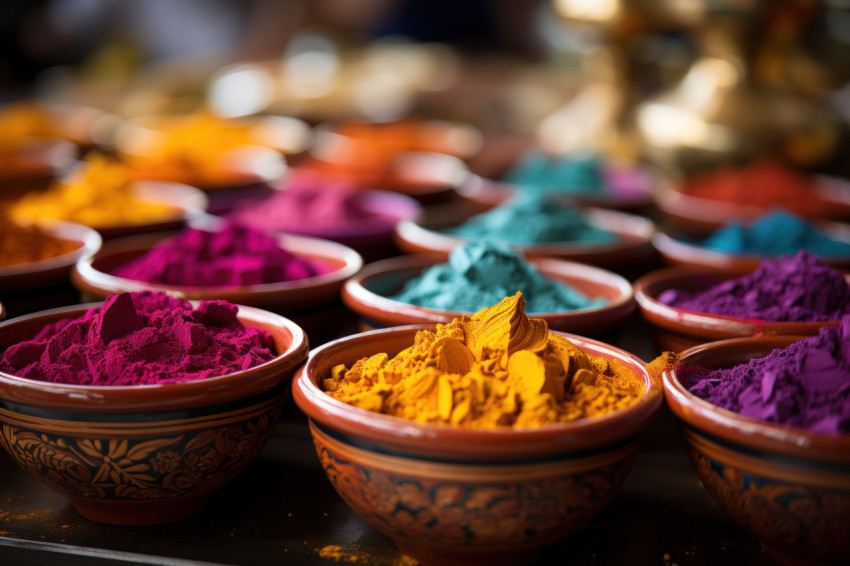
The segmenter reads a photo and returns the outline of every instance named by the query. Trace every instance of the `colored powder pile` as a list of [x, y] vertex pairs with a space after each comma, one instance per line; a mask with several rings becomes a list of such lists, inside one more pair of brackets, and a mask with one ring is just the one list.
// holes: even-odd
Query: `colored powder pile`
[[794, 255], [764, 260], [754, 272], [745, 276], [725, 281], [700, 292], [692, 293], [680, 290], [670, 289], [659, 294], [658, 301], [676, 308], [721, 315], [772, 321], [807, 322], [838, 320], [846, 313], [850, 313], [850, 288], [844, 275], [830, 267], [809, 252], [801, 251]]
[[580, 210], [570, 207], [559, 206], [557, 202], [540, 195], [522, 193], [509, 202], [484, 213], [472, 217], [462, 224], [443, 231], [449, 234], [472, 239], [490, 239], [510, 244], [521, 244], [551, 242], [576, 242], [594, 244], [616, 242], [618, 236], [594, 226]]
[[210, 378], [250, 368], [275, 358], [272, 336], [264, 330], [245, 326], [237, 319], [238, 306], [222, 301], [201, 301], [196, 309], [188, 301], [176, 299], [163, 293], [141, 292], [119, 294], [108, 297], [102, 306], [92, 308], [76, 319], [65, 319], [46, 325], [33, 339], [16, 344], [6, 349], [0, 362], [0, 370], [10, 374], [36, 380], [66, 384], [108, 386], [172, 383]]
[[520, 160], [504, 177], [503, 181], [519, 186], [523, 189], [539, 192], [558, 191], [589, 196], [604, 196], [612, 190], [606, 181], [604, 174], [604, 165], [598, 157], [591, 155], [581, 155], [569, 157], [554, 157], [538, 150], [532, 150], [525, 153]]
[[320, 229], [335, 229], [353, 222], [368, 221], [372, 224], [384, 224], [389, 230], [395, 222], [391, 217], [371, 211], [365, 206], [364, 193], [349, 183], [308, 170], [301, 170], [293, 174], [292, 180], [284, 190], [278, 191], [270, 197], [261, 201], [249, 203], [239, 207], [231, 214], [229, 218], [269, 232], [284, 231], [313, 233]]
[[777, 210], [764, 215], [750, 224], [731, 222], [713, 233], [706, 239], [701, 242], [702, 246], [720, 251], [732, 253], [766, 255], [778, 255], [793, 254], [800, 250], [804, 250], [821, 257], [850, 256], [850, 243], [832, 239], [816, 227], [797, 216], [781, 210]]
[[332, 397], [363, 409], [425, 423], [433, 423], [472, 428], [535, 427], [604, 415], [633, 404], [644, 394], [645, 382], [630, 368], [618, 360], [589, 356], [563, 337], [550, 333], [545, 320], [526, 317], [524, 310], [525, 303], [520, 292], [493, 306], [443, 325], [438, 324], [435, 331], [418, 331], [413, 345], [391, 358], [384, 352], [355, 362], [349, 370], [344, 364], [332, 368], [330, 376], [322, 380], [322, 387]]
[[430, 308], [466, 311], [477, 311], [519, 291], [523, 294], [528, 312], [550, 312], [571, 310], [598, 306], [605, 303], [605, 299], [591, 299], [573, 288], [545, 278], [521, 256], [505, 245], [489, 241], [478, 241], [455, 247], [450, 253], [449, 262], [432, 266], [421, 275], [407, 282], [401, 292], [391, 297], [396, 300]]
[[9, 266], [23, 264], [55, 257], [69, 253], [81, 247], [81, 242], [61, 239], [53, 236], [35, 224], [21, 224], [0, 216], [0, 266]]
[[816, 197], [816, 182], [810, 175], [790, 168], [773, 159], [761, 159], [745, 167], [726, 167], [707, 174], [696, 176], [683, 185], [682, 191], [693, 196], [767, 209], [779, 206], [806, 217], [819, 217], [829, 213], [833, 205]]
[[720, 407], [760, 420], [803, 428], [819, 433], [834, 434], [850, 434], [850, 316], [844, 316], [839, 326], [829, 326], [821, 328], [818, 335], [801, 339], [782, 349], [775, 349], [768, 355], [731, 368], [709, 371], [702, 368], [682, 366], [677, 370], [681, 381], [691, 393]]
[[145, 282], [165, 285], [211, 287], [230, 287], [291, 281], [319, 275], [323, 272], [320, 267], [281, 248], [277, 240], [261, 231], [245, 226], [225, 221], [220, 230], [210, 231], [188, 228], [134, 260], [115, 269], [112, 274], [116, 276]]
[[16, 219], [25, 220], [40, 218], [50, 218], [76, 222], [96, 228], [103, 227], [147, 224], [181, 216], [181, 211], [171, 206], [139, 199], [133, 191], [129, 171], [123, 164], [97, 153], [89, 153], [81, 165], [66, 178], [60, 181], [55, 181], [46, 192], [27, 194], [11, 208], [11, 216]]

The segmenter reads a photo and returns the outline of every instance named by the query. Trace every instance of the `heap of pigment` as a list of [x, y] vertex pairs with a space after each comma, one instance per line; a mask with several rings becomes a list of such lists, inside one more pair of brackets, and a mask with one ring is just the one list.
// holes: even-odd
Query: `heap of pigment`
[[522, 193], [509, 202], [484, 213], [472, 217], [462, 224], [445, 230], [446, 233], [471, 239], [490, 239], [511, 244], [522, 244], [552, 242], [576, 242], [594, 244], [615, 242], [618, 236], [594, 226], [581, 211], [575, 208], [559, 206], [544, 195], [526, 194]]
[[844, 316], [839, 326], [828, 326], [821, 328], [818, 335], [801, 339], [782, 349], [777, 349], [768, 355], [731, 368], [709, 371], [702, 368], [681, 366], [677, 370], [680, 380], [690, 392], [717, 406], [760, 420], [808, 429], [813, 432], [831, 434], [850, 434], [850, 316]]
[[676, 308], [721, 315], [772, 321], [807, 322], [838, 320], [846, 313], [850, 313], [850, 288], [844, 275], [833, 269], [810, 253], [802, 251], [793, 256], [764, 260], [754, 272], [745, 276], [725, 281], [700, 292], [691, 293], [681, 290], [669, 289], [659, 294], [658, 301]]
[[81, 247], [81, 242], [61, 239], [53, 236], [35, 224], [20, 224], [12, 220], [0, 216], [0, 266], [9, 266], [23, 264], [55, 257], [69, 253]]
[[262, 329], [244, 326], [237, 318], [238, 306], [222, 301], [202, 301], [196, 309], [187, 301], [176, 299], [162, 293], [141, 292], [112, 295], [99, 307], [94, 307], [76, 319], [64, 319], [47, 325], [32, 339], [8, 347], [0, 360], [0, 370], [9, 374], [36, 380], [66, 384], [108, 386], [170, 383], [197, 380], [223, 375], [257, 366], [275, 358], [272, 336]]
[[111, 274], [124, 278], [164, 285], [210, 287], [231, 287], [291, 281], [319, 275], [322, 271], [319, 267], [281, 248], [277, 240], [261, 231], [234, 223], [225, 222], [220, 230], [210, 232], [192, 228], [185, 229], [174, 237], [151, 249], [148, 253], [114, 270]]
[[403, 302], [436, 309], [467, 311], [477, 311], [519, 291], [523, 294], [528, 312], [554, 312], [599, 306], [606, 302], [602, 299], [592, 299], [569, 286], [545, 278], [521, 256], [505, 245], [490, 241], [467, 242], [454, 248], [449, 255], [449, 262], [430, 267], [421, 275], [407, 282], [402, 290], [391, 298]]
[[534, 150], [525, 153], [520, 160], [505, 176], [503, 181], [520, 186], [525, 190], [538, 191], [559, 191], [590, 196], [603, 196], [611, 190], [604, 177], [604, 165], [598, 157], [591, 155], [582, 155], [564, 158], [552, 157], [538, 150]]
[[634, 404], [643, 394], [645, 383], [633, 370], [618, 360], [589, 356], [563, 337], [549, 333], [546, 321], [525, 316], [523, 294], [517, 293], [493, 306], [443, 325], [438, 324], [436, 331], [418, 331], [413, 344], [391, 359], [385, 352], [359, 360], [349, 368], [343, 365], [332, 368], [330, 376], [322, 380], [321, 386], [331, 397], [363, 409], [416, 421], [474, 428], [533, 427], [604, 415]]
[[766, 214], [749, 224], [732, 222], [713, 233], [699, 244], [705, 247], [720, 251], [739, 254], [778, 255], [793, 254], [800, 250], [804, 250], [820, 257], [850, 256], [850, 243], [833, 239], [810, 223], [797, 216], [780, 209]]
[[90, 153], [79, 167], [66, 178], [56, 182], [45, 192], [28, 194], [12, 207], [10, 215], [14, 218], [24, 220], [40, 218], [49, 218], [75, 222], [96, 228], [118, 226], [148, 224], [180, 216], [180, 211], [172, 206], [140, 200], [134, 192], [129, 171], [125, 165], [97, 153]]

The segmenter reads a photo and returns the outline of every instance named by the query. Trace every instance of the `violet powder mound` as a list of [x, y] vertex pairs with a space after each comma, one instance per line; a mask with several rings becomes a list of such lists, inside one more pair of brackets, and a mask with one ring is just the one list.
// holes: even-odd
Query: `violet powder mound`
[[715, 405], [742, 415], [765, 421], [807, 429], [812, 432], [830, 434], [850, 434], [850, 315], [843, 317], [839, 326], [828, 326], [821, 328], [818, 335], [799, 340], [782, 349], [775, 349], [768, 355], [728, 369], [709, 370], [693, 366], [681, 366], [676, 370], [681, 383], [693, 394]]
[[838, 320], [846, 313], [850, 313], [850, 288], [844, 274], [834, 269], [809, 252], [801, 251], [794, 255], [764, 260], [754, 272], [742, 277], [725, 281], [703, 291], [691, 293], [681, 290], [670, 289], [658, 294], [658, 300], [666, 305], [692, 311], [744, 318], [791, 322], [817, 322]]

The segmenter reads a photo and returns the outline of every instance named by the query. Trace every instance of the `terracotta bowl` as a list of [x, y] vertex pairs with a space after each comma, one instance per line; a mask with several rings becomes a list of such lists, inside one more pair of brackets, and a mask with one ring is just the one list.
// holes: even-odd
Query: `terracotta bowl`
[[[398, 325], [445, 323], [470, 312], [429, 308], [414, 305], [387, 298], [393, 294], [399, 292], [404, 284], [438, 262], [431, 255], [414, 255], [388, 259], [368, 265], [360, 272], [345, 283], [342, 293], [343, 302], [361, 317], [360, 327], [363, 331]], [[636, 309], [631, 285], [626, 279], [609, 271], [573, 262], [543, 258], [530, 260], [544, 276], [572, 287], [592, 298], [604, 298], [607, 302], [603, 306], [558, 312], [530, 313], [534, 317], [546, 320], [550, 329], [591, 335], [599, 334], [617, 327]]]
[[591, 355], [618, 358], [645, 378], [645, 396], [632, 406], [603, 417], [545, 427], [513, 430], [477, 430], [416, 423], [359, 409], [328, 397], [316, 384], [338, 363], [351, 364], [362, 357], [384, 352], [392, 356], [412, 344], [416, 331], [434, 326], [419, 325], [372, 331], [331, 342], [311, 352], [308, 362], [299, 369], [293, 387], [294, 400], [308, 417], [318, 456], [332, 484], [345, 501], [370, 524], [393, 539], [401, 551], [424, 564], [519, 564], [529, 562], [545, 547], [580, 527], [612, 500], [629, 471], [637, 450], [640, 436], [661, 406], [661, 384], [652, 382], [639, 358], [604, 343], [572, 335], [565, 336]]
[[670, 289], [679, 289], [690, 292], [704, 290], [723, 281], [742, 276], [739, 272], [727, 272], [704, 268], [673, 267], [657, 270], [640, 278], [634, 283], [635, 298], [642, 316], [653, 326], [653, 335], [659, 349], [679, 352], [697, 345], [713, 341], [754, 336], [787, 335], [816, 335], [821, 327], [827, 325], [837, 325], [840, 321], [816, 322], [775, 322], [696, 312], [672, 307], [658, 301], [657, 297], [664, 291]]
[[101, 249], [102, 241], [101, 237], [95, 230], [79, 224], [45, 219], [36, 222], [39, 226], [54, 237], [79, 243], [79, 247], [68, 253], [45, 259], [22, 264], [0, 266], [0, 288], [5, 292], [36, 289], [48, 287], [62, 283], [67, 283], [69, 274], [72, 268], [78, 260], [89, 258]]
[[[691, 461], [706, 490], [745, 528], [757, 536], [768, 554], [788, 565], [846, 563], [850, 548], [850, 435], [829, 435], [812, 433], [802, 429], [759, 421], [715, 406], [689, 393], [681, 383], [675, 369], [663, 374], [665, 396], [669, 406], [678, 419]], [[774, 336], [728, 340], [691, 348], [682, 354], [681, 363], [699, 365], [711, 369], [731, 367], [768, 354], [775, 348], [782, 348], [801, 337]]]
[[[698, 268], [712, 268], [731, 272], [746, 273], [754, 271], [764, 259], [777, 256], [750, 254], [730, 253], [712, 249], [676, 238], [673, 231], [667, 230], [659, 230], [654, 235], [652, 240], [654, 247], [668, 264], [688, 266]], [[850, 225], [835, 223], [825, 223], [820, 226], [831, 238], [850, 244]], [[838, 267], [850, 267], [850, 252], [846, 255], [823, 258], [831, 265]], [[709, 234], [699, 236], [700, 240]]]
[[[528, 257], [546, 257], [570, 260], [606, 267], [613, 267], [650, 261], [654, 255], [651, 239], [655, 229], [653, 223], [645, 218], [620, 212], [595, 208], [583, 209], [591, 224], [619, 236], [619, 240], [609, 243], [591, 243], [569, 242], [536, 243], [512, 246]], [[478, 211], [459, 206], [442, 206], [425, 209], [421, 222], [403, 221], [396, 226], [395, 242], [400, 249], [408, 253], [427, 253], [445, 259], [455, 246], [467, 240], [453, 235], [443, 233], [439, 230], [460, 224]]]
[[236, 303], [278, 311], [287, 310], [300, 310], [334, 301], [338, 298], [343, 282], [362, 267], [362, 258], [353, 250], [340, 244], [319, 239], [289, 235], [278, 235], [282, 248], [307, 260], [328, 268], [328, 272], [317, 276], [293, 281], [225, 288], [219, 287], [197, 287], [157, 285], [110, 275], [118, 267], [144, 254], [157, 244], [174, 235], [159, 233], [108, 242], [98, 253], [77, 263], [71, 274], [71, 283], [87, 297], [97, 300], [118, 292], [147, 290], [162, 291], [178, 297], [192, 300], [211, 299], [221, 299]]
[[[123, 525], [142, 525], [164, 523], [184, 518], [198, 511], [209, 495], [234, 478], [255, 458], [271, 435], [289, 391], [289, 381], [295, 368], [305, 360], [308, 347], [306, 336], [299, 327], [287, 319], [259, 309], [240, 307], [239, 317], [243, 324], [265, 329], [272, 334], [279, 355], [271, 361], [254, 368], [204, 380], [173, 384], [130, 386], [88, 386], [47, 383], [0, 373], [0, 442], [19, 466], [68, 499], [82, 516], [98, 522]], [[0, 350], [33, 337], [45, 324], [65, 318], [77, 317], [94, 303], [39, 312], [0, 323]]]

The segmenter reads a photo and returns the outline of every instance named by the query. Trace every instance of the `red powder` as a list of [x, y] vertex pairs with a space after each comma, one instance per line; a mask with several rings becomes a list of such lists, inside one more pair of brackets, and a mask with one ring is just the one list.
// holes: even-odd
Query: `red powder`
[[769, 208], [780, 206], [807, 217], [818, 217], [829, 213], [834, 204], [819, 199], [816, 195], [815, 180], [808, 174], [794, 170], [772, 159], [761, 159], [743, 168], [730, 167], [722, 168], [708, 174], [695, 176], [680, 189], [688, 195], [761, 208]]
[[237, 318], [238, 307], [225, 301], [202, 301], [196, 309], [188, 301], [176, 299], [165, 294], [146, 291], [137, 293], [123, 293], [108, 297], [102, 306], [93, 308], [76, 319], [65, 319], [46, 325], [33, 339], [10, 346], [0, 360], [0, 370], [6, 373], [35, 380], [67, 384], [109, 386], [171, 383], [203, 379], [227, 374], [259, 365], [275, 358], [273, 340], [269, 333], [261, 329], [244, 326]]

